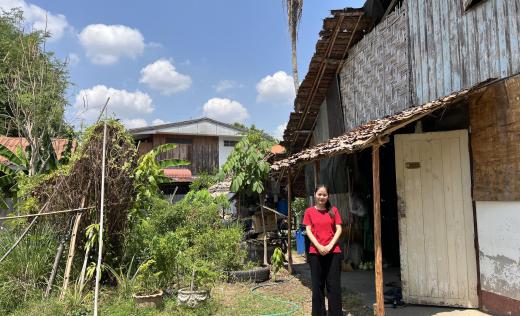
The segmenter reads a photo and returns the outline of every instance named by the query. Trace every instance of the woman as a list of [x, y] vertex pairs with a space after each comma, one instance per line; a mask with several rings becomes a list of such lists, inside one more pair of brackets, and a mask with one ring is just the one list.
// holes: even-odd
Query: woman
[[[338, 315], [342, 315], [341, 290], [341, 281], [340, 283], [342, 257], [341, 250], [337, 242], [341, 234], [341, 218], [336, 207], [330, 205], [328, 198], [328, 188], [324, 185], [318, 185], [315, 190], [315, 205], [306, 209], [303, 222], [306, 227], [306, 232], [311, 242], [308, 259], [311, 268], [312, 290], [312, 316]], [[325, 308], [325, 287], [327, 288], [328, 308], [328, 315]]]

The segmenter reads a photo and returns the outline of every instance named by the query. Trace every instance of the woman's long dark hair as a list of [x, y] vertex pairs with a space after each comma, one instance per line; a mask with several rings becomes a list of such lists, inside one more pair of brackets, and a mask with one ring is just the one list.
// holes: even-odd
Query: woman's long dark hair
[[[325, 202], [325, 207], [330, 217], [334, 219], [335, 215], [331, 207], [331, 204], [328, 198], [326, 204]], [[316, 196], [317, 191], [322, 188], [323, 188], [327, 191], [327, 195], [329, 195], [329, 189], [327, 185], [323, 184], [320, 184], [315, 187], [314, 193]]]

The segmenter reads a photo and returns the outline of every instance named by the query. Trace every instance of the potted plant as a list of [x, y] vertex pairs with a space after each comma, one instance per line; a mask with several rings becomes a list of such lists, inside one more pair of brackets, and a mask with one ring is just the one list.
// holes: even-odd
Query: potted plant
[[135, 304], [139, 307], [152, 307], [159, 308], [163, 306], [163, 292], [160, 286], [160, 282], [159, 277], [162, 273], [162, 271], [154, 272], [153, 264], [154, 265], [156, 260], [150, 259], [139, 266], [136, 276], [136, 281], [134, 287], [134, 292], [133, 297]]
[[210, 298], [210, 292], [209, 285], [218, 277], [216, 273], [211, 271], [207, 266], [207, 263], [196, 260], [191, 266], [191, 279], [190, 286], [186, 288], [183, 288], [178, 291], [178, 301], [180, 305], [185, 305], [189, 307], [194, 307], [200, 303], [204, 302]]

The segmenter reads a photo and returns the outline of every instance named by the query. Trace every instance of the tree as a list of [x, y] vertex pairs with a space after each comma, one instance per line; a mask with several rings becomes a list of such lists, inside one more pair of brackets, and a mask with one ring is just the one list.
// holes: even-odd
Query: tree
[[258, 194], [260, 202], [264, 234], [264, 264], [267, 264], [267, 241], [265, 233], [264, 216], [264, 208], [263, 210], [264, 200], [263, 196], [264, 188], [264, 181], [268, 179], [270, 169], [270, 165], [264, 158], [269, 151], [273, 143], [265, 139], [264, 135], [261, 131], [251, 128], [247, 133], [235, 146], [234, 150], [229, 156], [222, 169], [225, 174], [232, 175], [231, 191], [249, 194]]
[[18, 8], [0, 15], [0, 58], [2, 62], [0, 66], [0, 113], [2, 126], [0, 130], [3, 134], [22, 137], [29, 142], [28, 172], [30, 176], [40, 173], [46, 169], [52, 157], [52, 139], [61, 136], [71, 133], [71, 128], [64, 121], [64, 110], [67, 103], [65, 92], [69, 84], [66, 64], [54, 58], [53, 53], [45, 51], [45, 42], [49, 35], [47, 32], [35, 31], [24, 33], [23, 26], [23, 13]]
[[303, 6], [303, 0], [283, 0], [285, 7], [287, 11], [289, 32], [291, 37], [292, 57], [292, 71], [295, 89], [296, 94], [298, 93], [299, 83], [298, 77], [297, 58], [297, 31], [299, 23], [301, 19]]

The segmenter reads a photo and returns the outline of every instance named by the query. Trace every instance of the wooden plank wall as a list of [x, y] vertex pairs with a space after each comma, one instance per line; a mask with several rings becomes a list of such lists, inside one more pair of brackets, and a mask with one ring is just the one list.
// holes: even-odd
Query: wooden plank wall
[[473, 161], [473, 198], [477, 201], [520, 201], [520, 74], [503, 82], [489, 86], [483, 95], [475, 97], [470, 103], [471, 144]]
[[409, 74], [406, 7], [398, 7], [355, 46], [349, 52], [348, 57], [340, 73], [341, 92], [345, 129], [347, 131], [368, 121], [398, 112], [410, 106]]
[[153, 141], [154, 147], [165, 143], [171, 138], [183, 140], [187, 143], [177, 144], [177, 148], [171, 151], [164, 153], [159, 156], [159, 159], [181, 159], [189, 161], [190, 165], [182, 168], [190, 169], [194, 175], [196, 175], [202, 172], [213, 173], [218, 170], [218, 156], [219, 152], [218, 147], [218, 137], [206, 136], [192, 136], [159, 134], [153, 136]]
[[320, 108], [315, 128], [314, 129], [310, 144], [312, 146], [324, 142], [329, 139], [329, 127], [328, 112], [327, 108], [328, 108], [326, 100], [324, 100]]
[[520, 49], [519, 45], [520, 25], [520, 0], [485, 0], [466, 11], [463, 8], [463, 0], [438, 0], [434, 1], [414, 0], [408, 0], [408, 14], [409, 18], [411, 78], [413, 87], [413, 104], [423, 104], [464, 88], [468, 88], [489, 78], [503, 78], [520, 72]]

